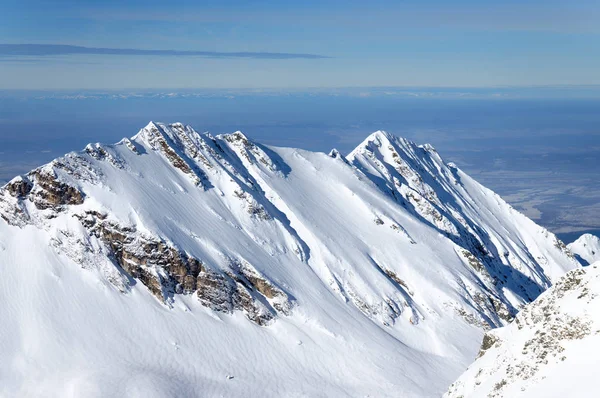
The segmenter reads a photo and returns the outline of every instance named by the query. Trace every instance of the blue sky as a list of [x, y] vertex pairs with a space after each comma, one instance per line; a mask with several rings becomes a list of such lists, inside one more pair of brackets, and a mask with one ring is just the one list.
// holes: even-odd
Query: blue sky
[[[0, 15], [0, 89], [106, 89], [129, 88], [211, 88], [401, 86], [456, 86], [469, 87], [549, 85], [600, 85], [600, 2], [596, 1], [418, 1], [308, 1], [298, 2], [276, 1], [51, 1], [3, 0]], [[56, 45], [70, 45], [69, 51], [56, 51]], [[35, 48], [14, 47], [23, 44], [38, 44]]]

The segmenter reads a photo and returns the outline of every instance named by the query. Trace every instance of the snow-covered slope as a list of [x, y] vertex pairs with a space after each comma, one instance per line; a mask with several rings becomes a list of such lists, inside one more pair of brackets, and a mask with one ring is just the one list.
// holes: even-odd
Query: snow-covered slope
[[598, 397], [597, 374], [600, 355], [600, 261], [588, 267], [570, 271], [553, 286], [517, 315], [516, 319], [508, 326], [488, 332], [484, 337], [479, 357], [451, 387], [446, 397]]
[[90, 144], [81, 153], [71, 153], [10, 182], [0, 192], [0, 315], [1, 395], [150, 396], [194, 395], [257, 396], [439, 396], [475, 356], [484, 331], [504, 324], [568, 270], [580, 266], [557, 237], [519, 213], [453, 165], [446, 165], [431, 145], [420, 146], [380, 131], [371, 135], [346, 158], [334, 150], [328, 155], [295, 149], [267, 147], [250, 141], [241, 133], [216, 136], [197, 133], [187, 125], [151, 123], [132, 138], [113, 145]]
[[583, 265], [588, 265], [597, 261], [600, 261], [600, 238], [594, 235], [588, 234], [584, 234], [573, 242], [567, 245], [569, 249]]

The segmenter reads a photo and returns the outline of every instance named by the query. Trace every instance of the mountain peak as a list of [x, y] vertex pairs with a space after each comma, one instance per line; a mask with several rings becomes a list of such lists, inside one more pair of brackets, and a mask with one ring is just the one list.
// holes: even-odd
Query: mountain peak
[[411, 141], [405, 138], [397, 136], [388, 132], [381, 130], [379, 130], [368, 135], [348, 156], [348, 158], [351, 162], [356, 156], [359, 156], [366, 151], [369, 153], [379, 153], [385, 157], [385, 153], [391, 154], [393, 156], [394, 153], [406, 153], [408, 157], [422, 156], [416, 153], [420, 150], [427, 152], [435, 153], [435, 149], [430, 144], [418, 145]]
[[379, 147], [383, 146], [388, 145], [399, 138], [383, 130], [378, 130], [368, 135], [359, 146], [366, 146], [371, 143]]
[[593, 243], [600, 242], [600, 238], [598, 236], [588, 233], [584, 233], [586, 234], [582, 234], [575, 242], [589, 243]]
[[232, 143], [246, 147], [253, 145], [251, 141], [245, 134], [238, 130], [232, 133], [223, 134], [219, 134], [217, 137], [226, 141]]
[[368, 140], [379, 139], [390, 140], [395, 138], [396, 137], [392, 134], [384, 130], [377, 130], [369, 135], [366, 139]]
[[579, 261], [584, 265], [588, 265], [596, 261], [600, 261], [600, 238], [591, 234], [587, 233], [582, 235], [575, 241], [567, 245], [568, 249], [573, 252]]
[[160, 137], [177, 141], [185, 140], [187, 136], [188, 138], [193, 135], [199, 135], [191, 126], [178, 122], [167, 124], [158, 122], [150, 121], [147, 125], [140, 130], [136, 135], [132, 137], [132, 140], [141, 140], [150, 143], [154, 142], [156, 139], [160, 139]]

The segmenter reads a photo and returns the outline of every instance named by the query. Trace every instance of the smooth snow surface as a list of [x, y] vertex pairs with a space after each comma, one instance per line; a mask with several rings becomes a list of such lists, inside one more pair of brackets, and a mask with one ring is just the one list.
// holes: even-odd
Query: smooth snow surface
[[590, 234], [584, 234], [575, 241], [567, 245], [567, 246], [572, 253], [574, 253], [578, 260], [584, 265], [588, 265], [597, 261], [600, 261], [600, 238], [594, 235]]
[[151, 123], [132, 138], [113, 145], [90, 144], [83, 152], [70, 154], [13, 181], [0, 190], [0, 357], [0, 396], [128, 396], [151, 397], [190, 396], [316, 396], [439, 397], [475, 357], [485, 330], [507, 324], [521, 307], [533, 300], [566, 271], [580, 266], [556, 237], [518, 212], [453, 165], [446, 165], [430, 145], [419, 146], [381, 131], [371, 135], [348, 156], [262, 146], [237, 133], [213, 137], [182, 125]]
[[461, 397], [465, 398], [486, 397], [537, 397], [541, 398], [564, 397], [598, 397], [597, 371], [600, 361], [600, 261], [587, 267], [570, 271], [563, 278], [517, 315], [516, 319], [508, 326], [488, 332], [482, 347], [482, 354], [452, 386], [445, 397]]

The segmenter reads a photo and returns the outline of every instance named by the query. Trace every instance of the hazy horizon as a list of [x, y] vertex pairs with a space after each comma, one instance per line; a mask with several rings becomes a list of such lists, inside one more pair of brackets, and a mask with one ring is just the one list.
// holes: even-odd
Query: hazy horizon
[[463, 88], [441, 90], [393, 88], [372, 88], [368, 90], [355, 88], [339, 90], [281, 90], [249, 91], [241, 90], [163, 91], [141, 90], [112, 92], [76, 91], [44, 92], [40, 93], [0, 91], [0, 126], [3, 132], [3, 146], [0, 150], [0, 180], [5, 182], [17, 174], [22, 174], [69, 151], [80, 150], [89, 142], [111, 143], [134, 134], [151, 120], [170, 123], [177, 121], [192, 125], [199, 132], [224, 133], [241, 130], [251, 138], [267, 145], [286, 146], [324, 152], [335, 148], [346, 154], [373, 131], [384, 130], [417, 142], [433, 144], [445, 160], [454, 162], [482, 183], [495, 191], [524, 213], [568, 241], [577, 237], [580, 232], [600, 230], [600, 132], [600, 100], [591, 95], [593, 90], [578, 91], [546, 88], [541, 90], [493, 89], [468, 90]]

